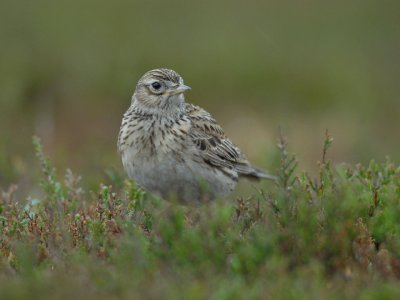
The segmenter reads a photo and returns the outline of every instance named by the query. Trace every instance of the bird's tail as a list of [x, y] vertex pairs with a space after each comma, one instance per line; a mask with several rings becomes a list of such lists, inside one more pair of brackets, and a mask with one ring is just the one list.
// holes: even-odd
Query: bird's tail
[[247, 168], [240, 168], [238, 171], [240, 175], [241, 176], [245, 177], [251, 180], [255, 180], [266, 179], [274, 181], [277, 181], [278, 179], [277, 177], [261, 170], [251, 166], [247, 166]]

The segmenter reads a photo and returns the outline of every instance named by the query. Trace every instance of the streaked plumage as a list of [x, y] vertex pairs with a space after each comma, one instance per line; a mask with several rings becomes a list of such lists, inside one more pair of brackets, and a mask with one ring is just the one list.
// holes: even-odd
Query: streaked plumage
[[131, 106], [124, 115], [118, 139], [118, 147], [124, 167], [129, 177], [136, 181], [143, 189], [157, 194], [166, 199], [174, 197], [180, 202], [188, 204], [198, 204], [212, 200], [219, 196], [223, 197], [232, 192], [240, 176], [256, 179], [262, 178], [273, 179], [275, 178], [253, 167], [239, 149], [225, 135], [222, 129], [208, 112], [199, 107], [185, 102], [183, 93], [190, 88], [185, 86], [181, 77], [175, 71], [167, 69], [157, 69], [148, 72], [139, 80], [132, 98]]

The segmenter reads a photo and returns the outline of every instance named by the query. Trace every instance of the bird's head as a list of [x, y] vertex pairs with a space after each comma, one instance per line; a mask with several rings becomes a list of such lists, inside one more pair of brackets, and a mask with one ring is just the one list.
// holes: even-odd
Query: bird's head
[[132, 100], [133, 104], [150, 113], [160, 113], [160, 114], [177, 111], [181, 109], [184, 103], [184, 92], [191, 88], [185, 85], [184, 85], [182, 77], [173, 70], [161, 68], [163, 69], [156, 69], [146, 72], [138, 82]]

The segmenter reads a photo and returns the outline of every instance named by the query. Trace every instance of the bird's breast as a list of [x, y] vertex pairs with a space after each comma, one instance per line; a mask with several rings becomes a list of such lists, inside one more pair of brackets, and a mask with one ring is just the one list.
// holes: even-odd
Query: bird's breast
[[184, 152], [186, 146], [191, 124], [189, 120], [184, 118], [178, 119], [158, 118], [154, 117], [146, 120], [134, 119], [122, 126], [120, 134], [119, 143], [120, 152], [122, 153], [127, 151], [131, 153], [131, 156], [138, 156], [134, 158], [147, 158], [147, 160], [159, 160], [167, 154], [175, 152]]

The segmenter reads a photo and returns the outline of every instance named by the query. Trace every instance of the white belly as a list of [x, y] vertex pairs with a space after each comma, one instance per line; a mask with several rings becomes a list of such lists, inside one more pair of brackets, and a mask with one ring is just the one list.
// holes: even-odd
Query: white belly
[[173, 153], [162, 153], [152, 156], [136, 153], [131, 149], [127, 148], [122, 154], [122, 161], [128, 176], [134, 180], [145, 190], [159, 195], [165, 199], [170, 199], [189, 204], [198, 204], [212, 200], [219, 196], [223, 197], [230, 193], [236, 185], [236, 182], [218, 170], [190, 159], [190, 155]]

